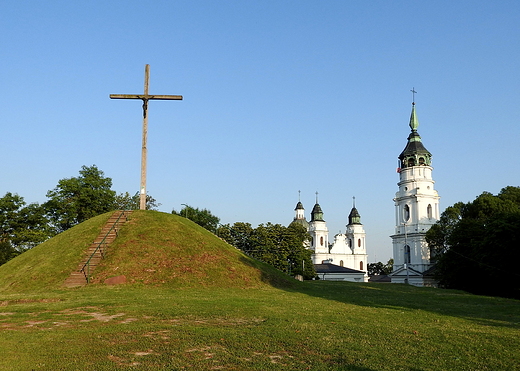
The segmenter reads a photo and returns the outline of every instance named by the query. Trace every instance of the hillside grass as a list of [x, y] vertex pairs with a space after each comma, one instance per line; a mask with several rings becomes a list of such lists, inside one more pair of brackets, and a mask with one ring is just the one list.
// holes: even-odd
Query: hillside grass
[[18, 292], [47, 290], [60, 287], [63, 282], [78, 265], [83, 257], [87, 248], [94, 240], [113, 212], [109, 212], [93, 218], [62, 233], [9, 261], [0, 267], [0, 292]]
[[13, 370], [152, 370], [156, 369], [173, 370], [189, 369], [202, 370], [442, 370], [517, 370], [520, 364], [520, 303], [514, 300], [474, 296], [462, 292], [420, 288], [391, 284], [368, 284], [314, 281], [299, 284], [297, 288], [225, 288], [173, 289], [165, 287], [131, 285], [109, 286], [95, 285], [73, 290], [58, 290], [28, 294], [0, 294], [0, 369]]
[[261, 287], [266, 285], [285, 286], [294, 284], [293, 280], [272, 267], [251, 258], [192, 221], [180, 216], [154, 211], [134, 211], [129, 220], [122, 228], [117, 239], [111, 246], [107, 257], [93, 274], [92, 283], [102, 283], [105, 279], [123, 274], [131, 284], [164, 285], [174, 288], [201, 287]]
[[[361, 371], [398, 370], [520, 370], [520, 301], [472, 295], [460, 291], [413, 287], [405, 285], [315, 281], [301, 283], [248, 258], [210, 233], [181, 217], [152, 212], [136, 212], [124, 227], [102, 266], [94, 274], [95, 284], [73, 289], [60, 287], [69, 270], [76, 267], [83, 248], [93, 240], [110, 214], [103, 215], [75, 227], [61, 235], [18, 257], [0, 269], [0, 369], [11, 370], [351, 370]], [[121, 274], [127, 276], [127, 284], [109, 286], [102, 284], [105, 278]]]

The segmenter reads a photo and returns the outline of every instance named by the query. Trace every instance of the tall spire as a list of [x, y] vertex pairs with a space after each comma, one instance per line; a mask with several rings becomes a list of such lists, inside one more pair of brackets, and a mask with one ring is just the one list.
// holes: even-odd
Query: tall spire
[[[417, 129], [419, 125], [419, 120], [418, 122], [417, 116], [415, 112], [415, 103], [412, 103], [412, 110], [409, 125], [412, 131], [413, 132], [417, 132]], [[420, 136], [419, 139], [420, 141]]]
[[[409, 123], [411, 130], [411, 132], [408, 137], [408, 142], [404, 150], [399, 156], [400, 164], [400, 168], [403, 169], [408, 167], [419, 166], [423, 165], [427, 166], [431, 166], [431, 154], [424, 146], [417, 130], [419, 123], [415, 109], [415, 102], [412, 102], [412, 110]], [[416, 90], [411, 90], [414, 95]]]

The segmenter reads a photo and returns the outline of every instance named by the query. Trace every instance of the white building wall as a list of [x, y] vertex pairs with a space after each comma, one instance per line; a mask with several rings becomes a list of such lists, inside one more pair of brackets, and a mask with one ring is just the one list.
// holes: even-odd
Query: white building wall
[[[415, 166], [402, 169], [400, 174], [399, 189], [394, 199], [395, 203], [395, 215], [396, 219], [395, 234], [391, 236], [393, 241], [394, 271], [404, 267], [405, 263], [419, 272], [423, 272], [430, 267], [430, 256], [429, 249], [425, 240], [425, 234], [439, 218], [439, 197], [434, 188], [434, 182], [431, 176], [433, 167], [427, 166]], [[406, 262], [406, 245], [410, 246], [410, 254], [409, 263]]]

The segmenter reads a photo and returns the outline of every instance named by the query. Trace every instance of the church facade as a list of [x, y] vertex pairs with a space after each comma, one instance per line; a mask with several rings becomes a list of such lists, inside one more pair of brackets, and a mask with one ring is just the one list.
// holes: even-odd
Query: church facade
[[317, 265], [324, 264], [331, 264], [341, 267], [349, 268], [359, 273], [363, 272], [363, 282], [368, 281], [367, 269], [368, 257], [366, 250], [366, 234], [362, 225], [359, 213], [354, 205], [349, 215], [345, 233], [335, 234], [333, 243], [329, 243], [329, 232], [325, 221], [323, 217], [323, 212], [317, 200], [311, 213], [311, 219], [309, 223], [305, 217], [305, 211], [302, 203], [298, 202], [295, 209], [295, 216], [292, 223], [298, 223], [305, 227], [311, 236], [311, 240], [307, 247], [313, 252], [312, 256], [313, 264]]
[[393, 283], [406, 283], [418, 286], [435, 286], [435, 281], [430, 273], [432, 268], [430, 251], [425, 239], [425, 234], [439, 218], [439, 196], [434, 187], [434, 182], [432, 177], [431, 154], [424, 146], [421, 138], [417, 131], [419, 124], [415, 110], [415, 103], [412, 103], [412, 110], [409, 125], [411, 129], [405, 148], [399, 156], [399, 166], [397, 170], [399, 174], [398, 190], [394, 198], [395, 210], [395, 232], [392, 236], [394, 268], [390, 276]]

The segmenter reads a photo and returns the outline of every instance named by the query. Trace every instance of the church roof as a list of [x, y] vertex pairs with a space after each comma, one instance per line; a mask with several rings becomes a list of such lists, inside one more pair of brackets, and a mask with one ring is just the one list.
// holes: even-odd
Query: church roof
[[354, 224], [361, 224], [360, 219], [360, 215], [356, 207], [353, 207], [348, 217], [349, 221], [349, 225]]
[[314, 221], [324, 221], [323, 218], [323, 212], [319, 204], [317, 203], [316, 203], [313, 208], [312, 212], [311, 213], [311, 222]]
[[317, 273], [354, 273], [363, 274], [363, 276], [365, 272], [353, 269], [332, 264], [328, 263], [330, 264], [314, 264], [315, 269]]
[[304, 218], [305, 219], [300, 219], [294, 218], [294, 220], [289, 224], [299, 224], [303, 226], [304, 228], [308, 229], [309, 225], [309, 222]]
[[407, 144], [405, 148], [398, 157], [401, 162], [401, 168], [405, 168], [410, 166], [423, 165], [430, 165], [431, 161], [431, 154], [424, 146], [421, 138], [417, 130], [419, 123], [415, 110], [415, 103], [412, 103], [412, 110], [409, 125], [411, 129], [411, 133], [409, 135]]
[[295, 210], [304, 209], [303, 204], [299, 201], [296, 206]]

